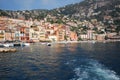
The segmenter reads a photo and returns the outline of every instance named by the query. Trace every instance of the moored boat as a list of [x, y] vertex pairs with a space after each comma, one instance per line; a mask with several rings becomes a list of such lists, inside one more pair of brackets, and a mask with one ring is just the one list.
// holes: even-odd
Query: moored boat
[[30, 46], [30, 43], [23, 43], [24, 46]]
[[9, 52], [16, 52], [18, 50], [15, 48], [0, 48], [0, 52], [6, 52], [4, 53]]
[[5, 47], [13, 47], [15, 45], [12, 43], [6, 43], [2, 45]]
[[47, 43], [47, 46], [51, 46], [51, 43]]

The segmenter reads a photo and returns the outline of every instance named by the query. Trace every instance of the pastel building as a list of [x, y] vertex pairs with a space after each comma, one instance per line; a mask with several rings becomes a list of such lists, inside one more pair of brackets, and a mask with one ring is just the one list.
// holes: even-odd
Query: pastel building
[[88, 39], [88, 35], [86, 34], [81, 34], [80, 37], [82, 40], [87, 40]]
[[36, 25], [32, 25], [30, 28], [29, 35], [30, 33], [29, 37], [30, 35], [30, 40], [34, 41], [35, 42], [39, 42], [39, 27]]
[[45, 41], [46, 39], [46, 32], [45, 28], [41, 27], [40, 26], [39, 37], [40, 42], [41, 41]]
[[11, 41], [15, 40], [15, 37], [14, 30], [9, 28], [6, 28], [5, 31], [5, 40]]
[[4, 41], [5, 39], [5, 30], [4, 29], [0, 29], [0, 41]]
[[54, 30], [52, 28], [48, 28], [47, 30], [46, 28], [46, 32], [45, 37], [47, 41], [52, 41], [51, 36], [53, 36]]
[[49, 38], [49, 40], [53, 42], [58, 41], [58, 39], [56, 35], [50, 35]]
[[64, 41], [65, 39], [66, 31], [65, 30], [65, 26], [61, 25], [57, 26], [56, 26], [54, 34], [56, 35], [57, 39], [57, 41]]
[[65, 30], [64, 29], [60, 29], [56, 31], [57, 40], [60, 41], [64, 41], [65, 39]]
[[105, 34], [100, 34], [96, 36], [98, 42], [99, 41], [104, 41], [105, 39]]
[[93, 40], [93, 32], [95, 31], [89, 30], [87, 32], [87, 36], [88, 40]]
[[78, 39], [77, 34], [76, 33], [71, 31], [69, 36], [71, 41], [77, 41]]
[[29, 41], [30, 37], [29, 39], [29, 27], [23, 26], [21, 27], [20, 28], [20, 40], [22, 41], [26, 41], [24, 42]]
[[20, 31], [15, 31], [15, 40], [20, 40]]

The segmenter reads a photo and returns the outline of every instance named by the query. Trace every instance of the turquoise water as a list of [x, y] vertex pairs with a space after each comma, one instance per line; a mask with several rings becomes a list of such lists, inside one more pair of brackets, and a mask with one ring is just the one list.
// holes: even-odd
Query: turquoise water
[[112, 43], [113, 42], [109, 43], [94, 43], [96, 44], [90, 43], [77, 43], [57, 44], [52, 44], [52, 46], [48, 46], [45, 44], [36, 43], [31, 45], [30, 47], [20, 47], [16, 48], [19, 50], [15, 53], [0, 53], [0, 80], [120, 80], [120, 42], [116, 42]]

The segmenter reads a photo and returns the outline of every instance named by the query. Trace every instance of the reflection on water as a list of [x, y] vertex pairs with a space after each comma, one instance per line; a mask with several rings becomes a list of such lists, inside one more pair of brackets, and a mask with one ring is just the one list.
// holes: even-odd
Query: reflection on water
[[96, 44], [90, 43], [77, 43], [57, 44], [52, 44], [52, 46], [47, 46], [46, 44], [42, 44], [38, 43], [39, 44], [33, 44], [29, 47], [18, 47], [18, 52], [14, 53], [0, 53], [0, 80], [92, 80], [120, 80], [120, 79], [118, 76], [120, 73], [119, 66], [120, 68], [120, 46], [119, 42], [115, 42], [117, 43], [94, 43]]

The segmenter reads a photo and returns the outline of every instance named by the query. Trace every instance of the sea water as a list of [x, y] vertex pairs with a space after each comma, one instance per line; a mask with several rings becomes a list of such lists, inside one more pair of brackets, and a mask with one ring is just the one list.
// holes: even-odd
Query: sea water
[[0, 53], [0, 80], [120, 80], [120, 42], [114, 42], [104, 43], [100, 42], [102, 43], [66, 43], [68, 44], [60, 43], [55, 43], [50, 46], [48, 46], [45, 44], [36, 43], [29, 45], [31, 46], [23, 47], [17, 47], [17, 49], [18, 51], [14, 53]]

